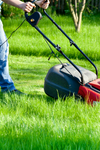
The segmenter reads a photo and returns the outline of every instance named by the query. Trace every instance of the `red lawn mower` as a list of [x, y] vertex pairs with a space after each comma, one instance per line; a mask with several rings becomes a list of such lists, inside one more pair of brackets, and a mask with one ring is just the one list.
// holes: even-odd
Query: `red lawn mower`
[[58, 46], [60, 45], [56, 45], [43, 33], [41, 31], [37, 26], [38, 22], [41, 20], [42, 16], [40, 12], [36, 12], [29, 16], [26, 12], [25, 14], [26, 20], [44, 37], [52, 52], [50, 52], [56, 55], [49, 45], [50, 44], [62, 55], [67, 59], [69, 63], [62, 63], [60, 60], [61, 64], [56, 65], [51, 68], [50, 69], [47, 74], [45, 79], [44, 88], [45, 93], [49, 96], [57, 99], [59, 97], [65, 98], [74, 94], [75, 96], [80, 98], [84, 100], [89, 104], [93, 104], [99, 102], [100, 100], [100, 79], [98, 79], [98, 72], [97, 68], [93, 62], [86, 56], [74, 42], [56, 23], [47, 13], [44, 9], [43, 11], [44, 13], [52, 22], [65, 36], [69, 41], [70, 42], [70, 46], [74, 46], [91, 64], [95, 69], [95, 73], [86, 69], [76, 65], [62, 52], [60, 47]]

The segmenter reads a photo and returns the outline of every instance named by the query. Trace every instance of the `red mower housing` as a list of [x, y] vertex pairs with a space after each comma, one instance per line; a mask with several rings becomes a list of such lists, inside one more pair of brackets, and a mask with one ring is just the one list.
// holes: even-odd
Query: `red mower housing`
[[96, 102], [100, 102], [100, 79], [97, 79], [91, 82], [89, 82], [89, 85], [91, 86], [88, 87], [84, 85], [80, 85], [78, 93], [80, 95], [86, 100], [88, 104], [92, 104], [92, 105], [96, 103]]

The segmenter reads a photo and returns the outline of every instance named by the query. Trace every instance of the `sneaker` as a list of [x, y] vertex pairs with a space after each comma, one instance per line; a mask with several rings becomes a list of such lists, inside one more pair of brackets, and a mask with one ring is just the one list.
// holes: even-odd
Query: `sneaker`
[[16, 89], [8, 92], [12, 94], [23, 95], [28, 95], [24, 93], [23, 93], [20, 91]]

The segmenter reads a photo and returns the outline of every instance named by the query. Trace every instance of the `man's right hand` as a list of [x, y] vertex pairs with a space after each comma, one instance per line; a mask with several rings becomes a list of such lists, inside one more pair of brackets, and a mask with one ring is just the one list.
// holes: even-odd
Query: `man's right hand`
[[34, 4], [30, 2], [28, 2], [20, 4], [20, 8], [24, 11], [26, 12], [30, 12], [33, 8], [34, 7], [36, 7], [35, 4]]

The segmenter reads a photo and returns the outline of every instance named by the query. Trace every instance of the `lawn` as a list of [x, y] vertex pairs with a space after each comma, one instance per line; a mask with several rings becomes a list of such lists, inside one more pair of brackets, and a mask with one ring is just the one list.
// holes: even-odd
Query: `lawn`
[[[96, 105], [94, 108], [86, 104], [79, 102], [75, 102], [75, 97], [68, 97], [65, 101], [60, 99], [56, 100], [47, 96], [44, 92], [44, 80], [47, 73], [50, 68], [55, 65], [60, 63], [54, 56], [48, 62], [48, 58], [50, 55], [50, 51], [43, 38], [26, 22], [16, 33], [15, 32], [9, 41], [10, 45], [9, 68], [11, 76], [14, 81], [16, 88], [29, 95], [24, 96], [20, 96], [13, 94], [0, 94], [0, 149], [3, 150], [68, 150], [100, 150], [100, 114], [100, 105]], [[74, 27], [70, 16], [66, 19], [66, 25], [65, 22], [65, 16], [52, 16], [62, 27], [84, 51], [93, 61], [96, 65], [98, 69], [100, 78], [100, 74], [99, 47], [99, 33], [100, 29], [98, 21], [99, 17], [93, 17], [96, 21], [96, 22], [91, 19], [84, 18], [81, 31], [79, 34], [74, 31]], [[41, 20], [40, 26], [45, 33], [56, 42], [56, 41], [62, 45], [62, 50], [64, 50], [65, 54], [68, 55], [75, 64], [80, 65], [92, 71], [94, 71], [90, 64], [86, 60], [82, 60], [83, 57], [75, 50], [74, 53], [74, 48], [69, 46], [69, 41], [66, 45], [66, 40], [64, 36], [60, 36], [60, 33], [54, 29], [52, 24], [48, 22], [44, 15], [44, 21]], [[22, 19], [15, 20], [9, 19], [3, 19], [4, 25], [5, 30], [8, 36], [22, 21]], [[62, 62], [66, 62], [66, 60], [59, 55], [58, 55]], [[67, 46], [67, 51], [65, 49]]]
[[[74, 24], [72, 18], [69, 16], [60, 16], [50, 15], [56, 22], [80, 48], [83, 52], [85, 52], [90, 59], [95, 60], [99, 60], [100, 56], [99, 49], [100, 51], [100, 29], [99, 22], [100, 24], [100, 19], [99, 15], [92, 16], [88, 17], [88, 18], [84, 16], [83, 19], [81, 31], [80, 33], [76, 33], [75, 30]], [[48, 56], [50, 53], [50, 49], [46, 43], [43, 37], [26, 21], [25, 21], [23, 25], [13, 34], [9, 41], [10, 47], [10, 53], [15, 55], [18, 54], [30, 56], [32, 55], [37, 56]], [[38, 25], [41, 30], [47, 37], [51, 39], [51, 41], [55, 43], [57, 46], [57, 44], [61, 47], [63, 52], [69, 57], [74, 59], [78, 58], [79, 59], [83, 59], [82, 55], [72, 46], [71, 48], [70, 45], [69, 40], [62, 34], [46, 16], [43, 16]], [[14, 19], [8, 18], [10, 19], [3, 19], [4, 27], [4, 28], [8, 38], [12, 32], [21, 24], [24, 19], [24, 18], [19, 19], [21, 18]]]
[[[33, 150], [37, 149], [42, 150], [56, 150], [54, 149], [61, 150], [72, 150], [74, 149], [79, 150], [88, 149], [86, 150], [96, 149], [100, 150], [100, 142], [99, 138], [100, 134], [99, 132], [100, 128], [99, 124], [100, 120], [99, 111], [100, 113], [100, 106], [98, 105], [94, 107], [88, 106], [90, 105], [75, 102], [75, 97], [69, 97], [64, 101], [59, 98], [56, 102], [54, 99], [47, 96], [44, 92], [43, 86], [45, 77], [50, 67], [54, 66], [54, 65], [59, 63], [57, 59], [53, 58], [48, 62], [48, 57], [37, 57], [33, 56], [27, 57], [28, 56], [9, 55], [9, 60], [10, 72], [11, 76], [15, 83], [16, 87], [23, 92], [24, 92], [30, 95], [26, 96], [22, 96], [5, 94], [3, 96], [1, 93], [0, 104], [0, 149], [5, 150], [5, 149], [12, 150]], [[91, 68], [89, 63], [85, 61], [77, 60], [72, 60], [78, 65], [81, 63], [83, 67]], [[100, 71], [100, 62], [94, 62], [98, 67]], [[65, 58], [61, 60], [65, 63]]]

